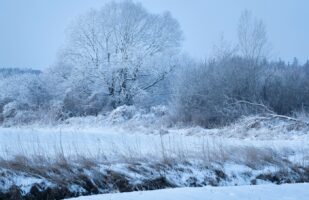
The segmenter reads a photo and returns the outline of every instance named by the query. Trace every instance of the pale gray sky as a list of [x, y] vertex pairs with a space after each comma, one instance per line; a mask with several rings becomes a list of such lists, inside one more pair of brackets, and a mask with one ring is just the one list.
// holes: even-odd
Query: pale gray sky
[[[180, 23], [184, 32], [185, 38], [184, 49], [197, 59], [202, 59], [209, 55], [213, 46], [219, 39], [221, 34], [224, 33], [225, 37], [230, 40], [235, 41], [236, 37], [236, 30], [239, 16], [243, 10], [247, 9], [252, 11], [254, 15], [264, 20], [267, 26], [268, 34], [270, 40], [273, 48], [272, 58], [281, 58], [285, 60], [292, 60], [293, 57], [298, 57], [302, 62], [309, 58], [309, 0], [140, 0], [149, 11], [159, 13], [168, 9]], [[98, 8], [105, 4], [108, 0], [0, 0], [0, 67], [23, 67], [42, 68], [50, 66], [55, 60], [58, 49], [65, 43], [65, 32], [66, 28], [75, 17], [85, 12], [91, 8]]]

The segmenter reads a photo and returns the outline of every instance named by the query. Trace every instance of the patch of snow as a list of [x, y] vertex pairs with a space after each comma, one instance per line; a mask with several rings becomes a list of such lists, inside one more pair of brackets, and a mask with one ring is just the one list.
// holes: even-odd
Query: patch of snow
[[24, 194], [29, 193], [30, 190], [33, 185], [38, 184], [45, 187], [52, 186], [52, 184], [45, 179], [41, 178], [35, 177], [30, 176], [25, 173], [20, 172], [16, 172], [12, 170], [8, 170], [2, 169], [0, 167], [0, 188], [2, 192], [8, 191], [13, 185], [14, 185], [21, 189], [21, 190]]
[[158, 200], [156, 199], [165, 200], [203, 200], [207, 199], [212, 200], [259, 200], [263, 199], [272, 200], [307, 200], [309, 195], [309, 184], [298, 184], [276, 185], [268, 184], [270, 185], [246, 186], [220, 187], [187, 188], [169, 189], [153, 191], [138, 192], [124, 193], [108, 194], [92, 196], [84, 197], [74, 198], [74, 200]]

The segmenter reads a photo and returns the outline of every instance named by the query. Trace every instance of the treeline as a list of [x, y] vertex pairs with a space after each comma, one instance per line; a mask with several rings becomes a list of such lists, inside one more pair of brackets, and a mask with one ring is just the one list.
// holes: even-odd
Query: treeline
[[5, 78], [9, 76], [25, 74], [35, 74], [37, 75], [41, 73], [41, 71], [40, 70], [28, 69], [11, 68], [0, 68], [0, 76], [1, 78]]
[[178, 80], [174, 91], [174, 97], [171, 105], [175, 105], [176, 118], [186, 122], [196, 123], [205, 126], [224, 125], [232, 122], [242, 116], [267, 113], [282, 115], [292, 115], [298, 112], [309, 112], [309, 62], [302, 65], [298, 63], [296, 58], [292, 64], [281, 61], [272, 62], [265, 60], [261, 62], [257, 63], [239, 56], [232, 56], [219, 60], [215, 59], [203, 64], [193, 64], [189, 67], [185, 67]]
[[54, 122], [72, 117], [103, 114], [123, 105], [132, 105], [138, 107], [149, 108], [155, 105], [167, 105], [171, 112], [171, 120], [192, 124], [197, 124], [208, 127], [227, 124], [242, 116], [265, 113], [274, 113], [282, 115], [291, 115], [296, 112], [308, 111], [309, 101], [309, 63], [301, 64], [295, 59], [293, 63], [288, 63], [267, 59], [268, 51], [268, 44], [265, 26], [261, 20], [254, 18], [250, 12], [246, 11], [241, 15], [238, 28], [238, 43], [235, 47], [223, 41], [214, 49], [214, 56], [203, 63], [198, 63], [180, 52], [183, 38], [179, 23], [168, 12], [161, 14], [153, 14], [144, 9], [142, 5], [131, 1], [125, 1], [120, 3], [109, 3], [99, 10], [93, 10], [80, 17], [73, 23], [66, 45], [61, 51], [55, 64], [41, 73], [37, 71], [12, 69], [0, 70], [1, 77], [0, 82], [0, 123], [12, 125], [29, 123], [38, 121], [49, 122]]

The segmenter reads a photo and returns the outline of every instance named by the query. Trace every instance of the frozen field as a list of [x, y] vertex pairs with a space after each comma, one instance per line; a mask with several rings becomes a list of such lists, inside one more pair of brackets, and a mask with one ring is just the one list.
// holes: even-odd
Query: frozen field
[[103, 156], [112, 159], [120, 155], [129, 155], [142, 158], [151, 155], [155, 157], [160, 156], [164, 153], [170, 156], [176, 156], [185, 155], [191, 157], [196, 157], [198, 153], [209, 153], [217, 151], [226, 151], [231, 154], [230, 149], [252, 148], [261, 149], [271, 149], [284, 155], [294, 159], [303, 158], [309, 148], [309, 138], [307, 134], [284, 138], [272, 138], [265, 139], [250, 137], [245, 138], [233, 137], [229, 135], [224, 135], [218, 130], [209, 130], [198, 128], [176, 129], [138, 129], [117, 128], [113, 127], [107, 128], [98, 127], [74, 128], [70, 127], [46, 128], [27, 128], [0, 128], [0, 156], [6, 158], [15, 155], [38, 155], [51, 157], [61, 153], [68, 157], [78, 155], [90, 157]]
[[213, 200], [307, 200], [309, 195], [309, 184], [292, 184], [288, 185], [269, 185], [249, 186], [227, 187], [215, 187], [193, 188], [189, 188], [169, 189], [153, 191], [137, 192], [128, 193], [112, 194], [99, 195], [95, 196], [83, 197], [76, 198], [76, 200], [158, 200], [156, 199], [165, 200], [206, 200], [204, 199]]
[[150, 156], [154, 159], [164, 156], [176, 157], [185, 156], [191, 159], [197, 156], [215, 154], [238, 154], [236, 150], [249, 148], [262, 149], [270, 149], [295, 162], [295, 158], [304, 161], [309, 148], [309, 125], [302, 123], [288, 120], [278, 119], [270, 119], [263, 117], [247, 117], [232, 125], [219, 129], [206, 129], [199, 127], [189, 127], [185, 128], [180, 126], [169, 127], [165, 122], [167, 117], [162, 113], [166, 112], [163, 108], [159, 108], [151, 113], [144, 113], [125, 106], [114, 111], [107, 116], [90, 117], [82, 118], [73, 118], [55, 126], [44, 126], [34, 125], [22, 127], [14, 127], [8, 128], [0, 127], [0, 156], [5, 158], [16, 155], [27, 155], [25, 156], [37, 155], [50, 157], [61, 154], [68, 157], [76, 155], [90, 157], [105, 157], [109, 159], [116, 159], [122, 156], [133, 156], [137, 158], [149, 157]]
[[[249, 118], [244, 121], [219, 129], [205, 129], [198, 127], [170, 127], [165, 125], [159, 126], [155, 119], [142, 117], [130, 120], [120, 120], [117, 116], [114, 123], [104, 123], [106, 118], [73, 119], [67, 123], [44, 127], [36, 125], [21, 127], [0, 127], [0, 175], [0, 198], [2, 192], [12, 194], [12, 188], [17, 186], [22, 195], [32, 196], [34, 191], [40, 191], [40, 195], [57, 195], [59, 199], [84, 195], [164, 189], [165, 188], [184, 188], [182, 189], [172, 189], [149, 192], [141, 192], [85, 197], [79, 199], [132, 199], [136, 200], [140, 199], [149, 200], [154, 199], [202, 199], [206, 196], [215, 200], [228, 199], [247, 200], [274, 199], [302, 199], [308, 193], [308, 184], [275, 186], [269, 184], [300, 183], [309, 182], [309, 140], [308, 127], [301, 124], [289, 121], [263, 121], [256, 124], [256, 118]], [[221, 187], [190, 188], [212, 185]], [[236, 185], [240, 187], [226, 187]]]

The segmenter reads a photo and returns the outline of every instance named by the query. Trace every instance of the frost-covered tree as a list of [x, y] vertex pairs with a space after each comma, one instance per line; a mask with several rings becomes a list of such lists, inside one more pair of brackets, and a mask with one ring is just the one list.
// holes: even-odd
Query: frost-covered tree
[[46, 83], [41, 74], [31, 73], [20, 73], [8, 76], [7, 76], [0, 80], [0, 86], [1, 90], [0, 97], [0, 123], [6, 120], [10, 120], [10, 123], [17, 124], [27, 123], [36, 120], [42, 119], [41, 115], [45, 117], [50, 106], [51, 97], [49, 92], [49, 88]]
[[114, 107], [125, 104], [132, 104], [134, 100], [139, 94], [143, 94], [150, 90], [163, 80], [176, 64], [173, 61], [174, 56], [178, 53], [182, 38], [182, 34], [179, 24], [168, 12], [161, 14], [151, 14], [138, 3], [134, 3], [131, 1], [126, 1], [118, 3], [114, 2], [106, 4], [101, 10], [92, 10], [86, 14], [78, 18], [71, 28], [68, 42], [66, 47], [62, 53], [62, 62], [73, 66], [71, 74], [72, 91], [77, 88], [76, 92], [86, 93], [81, 95], [85, 99], [84, 94], [89, 98], [96, 96], [106, 96], [109, 100], [111, 106]]

